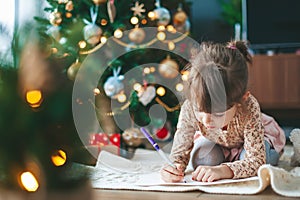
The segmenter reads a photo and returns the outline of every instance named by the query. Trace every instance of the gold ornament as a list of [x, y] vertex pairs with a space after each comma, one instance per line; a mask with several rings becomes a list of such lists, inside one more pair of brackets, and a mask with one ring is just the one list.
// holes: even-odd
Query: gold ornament
[[122, 137], [124, 141], [128, 146], [133, 147], [137, 147], [142, 144], [143, 140], [143, 135], [139, 129], [137, 128], [128, 128], [130, 129], [126, 129], [122, 135]]
[[163, 77], [168, 78], [174, 78], [178, 75], [179, 65], [173, 60], [169, 57], [168, 57], [165, 59], [160, 63], [158, 68], [159, 72]]
[[135, 28], [131, 30], [128, 36], [131, 41], [137, 44], [139, 44], [144, 40], [145, 36], [146, 35], [144, 30], [140, 28]]
[[78, 61], [78, 58], [75, 63], [74, 63], [69, 67], [67, 71], [67, 75], [69, 79], [74, 81], [76, 77], [78, 71], [81, 65], [81, 62]]
[[59, 26], [61, 24], [62, 20], [62, 13], [61, 13], [56, 10], [49, 15], [49, 20], [51, 24], [55, 26]]
[[173, 24], [176, 26], [180, 26], [184, 25], [184, 24], [188, 18], [186, 13], [184, 11], [180, 10], [181, 11], [176, 12], [173, 18]]
[[93, 0], [93, 1], [95, 5], [99, 5], [103, 3], [106, 3], [106, 0]]

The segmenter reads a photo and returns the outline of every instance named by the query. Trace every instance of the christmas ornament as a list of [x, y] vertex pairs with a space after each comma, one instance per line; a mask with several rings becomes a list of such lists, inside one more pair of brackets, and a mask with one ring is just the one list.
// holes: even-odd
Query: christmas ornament
[[70, 12], [71, 11], [74, 9], [74, 6], [72, 1], [68, 1], [66, 4], [65, 9], [66, 10]]
[[123, 140], [125, 143], [127, 145], [131, 147], [137, 147], [141, 145], [143, 141], [143, 135], [139, 129], [137, 128], [128, 128], [130, 129], [126, 129], [123, 133], [122, 136]]
[[98, 13], [98, 6], [96, 6], [95, 10], [95, 12], [91, 6], [90, 11], [90, 13], [92, 22], [87, 21], [89, 20], [83, 19], [83, 20], [87, 25], [85, 26], [83, 30], [84, 38], [89, 44], [94, 45], [95, 45], [100, 42], [101, 34], [102, 34], [102, 30], [97, 24], [96, 26], [96, 21]]
[[153, 12], [154, 12], [155, 20], [157, 20], [157, 25], [160, 26], [165, 26], [169, 24], [171, 17], [170, 13], [166, 8], [162, 7], [160, 7], [156, 8]]
[[102, 32], [102, 29], [98, 26], [95, 24], [89, 24], [85, 26], [83, 31], [84, 35], [84, 39], [90, 44], [93, 45], [97, 45], [95, 44], [99, 43]]
[[145, 88], [140, 90], [138, 93], [139, 101], [145, 106], [149, 104], [153, 99], [156, 95], [156, 90], [154, 86], [149, 86]]
[[106, 0], [93, 0], [94, 4], [98, 6], [99, 5], [103, 3], [106, 3]]
[[166, 59], [165, 59], [160, 63], [158, 68], [159, 72], [163, 77], [168, 78], [175, 78], [178, 74], [179, 67], [177, 63], [168, 56]]
[[173, 19], [173, 25], [178, 26], [179, 26], [183, 25], [188, 18], [186, 13], [181, 9], [179, 10], [174, 14]]
[[140, 44], [144, 39], [146, 35], [144, 30], [140, 28], [136, 27], [137, 28], [132, 29], [129, 34], [128, 36], [131, 41], [137, 44]]
[[135, 12], [132, 14], [135, 15], [139, 15], [137, 16], [142, 17], [142, 12], [143, 14], [146, 10], [143, 8], [144, 6], [143, 2], [142, 4], [138, 4], [140, 3], [137, 1], [135, 2], [135, 6], [130, 9]]
[[49, 19], [50, 23], [55, 26], [59, 26], [61, 24], [62, 20], [62, 13], [57, 11], [56, 9], [55, 12], [54, 10], [51, 14], [50, 12]]
[[171, 135], [168, 129], [164, 127], [156, 130], [156, 134], [155, 135], [158, 140], [164, 141], [170, 138]]
[[67, 75], [69, 79], [74, 81], [76, 77], [78, 71], [81, 65], [81, 62], [78, 61], [78, 58], [75, 63], [74, 63], [69, 67], [67, 71]]
[[122, 82], [124, 78], [124, 76], [123, 75], [119, 75], [120, 71], [121, 71], [121, 67], [118, 67], [118, 69], [113, 69], [113, 76], [109, 77], [105, 83], [104, 84], [104, 90], [106, 94], [106, 95], [112, 98], [117, 98], [117, 94], [118, 94], [123, 90], [124, 86], [124, 84]]
[[181, 3], [178, 8], [176, 13], [174, 14], [173, 19], [173, 24], [176, 30], [183, 33], [188, 32], [189, 32], [190, 28], [190, 22], [186, 13], [183, 11]]
[[110, 23], [113, 23], [116, 16], [116, 8], [114, 4], [114, 0], [109, 0], [107, 3], [107, 8], [108, 14], [110, 21]]

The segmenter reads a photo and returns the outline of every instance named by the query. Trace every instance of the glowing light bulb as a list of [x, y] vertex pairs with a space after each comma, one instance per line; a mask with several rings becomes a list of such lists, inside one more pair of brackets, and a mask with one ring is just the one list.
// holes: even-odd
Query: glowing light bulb
[[135, 25], [138, 24], [139, 20], [138, 18], [134, 16], [134, 18], [133, 16], [130, 20], [131, 24]]
[[29, 192], [34, 192], [39, 188], [39, 184], [37, 180], [34, 175], [30, 172], [26, 171], [28, 172], [23, 172], [20, 176], [21, 183], [25, 190], [27, 190]]
[[101, 19], [100, 25], [101, 24], [103, 26], [107, 25], [108, 21], [105, 19]]
[[62, 150], [58, 150], [55, 154], [51, 156], [52, 161], [55, 166], [60, 166], [64, 165], [67, 159], [66, 153]]
[[173, 27], [175, 26], [169, 25], [168, 24], [167, 29], [168, 31], [172, 33], [176, 33], [176, 29]]
[[85, 48], [87, 44], [86, 43], [85, 41], [80, 41], [79, 40], [78, 45], [81, 49]]
[[156, 16], [154, 12], [152, 11], [151, 10], [148, 14], [148, 17], [152, 20], [154, 20]]
[[144, 70], [143, 70], [145, 74], [149, 74], [151, 72], [149, 67], [145, 67]]
[[141, 22], [143, 24], [147, 24], [147, 20], [146, 19], [142, 19]]
[[120, 29], [116, 29], [114, 32], [114, 37], [117, 38], [122, 38], [123, 36], [123, 31]]
[[163, 87], [159, 87], [158, 89], [157, 87], [156, 93], [160, 96], [164, 96], [166, 92], [165, 88]]
[[133, 85], [133, 89], [138, 92], [139, 91], [141, 90], [142, 86], [140, 83], [136, 83]]
[[117, 98], [120, 103], [124, 103], [127, 99], [126, 95], [124, 94], [119, 94], [117, 97]]
[[166, 34], [163, 32], [158, 32], [157, 35], [157, 39], [161, 41], [165, 40], [166, 38]]
[[107, 39], [105, 36], [102, 36], [100, 39], [101, 43], [106, 43]]
[[100, 94], [101, 93], [99, 89], [97, 88], [94, 89], [94, 94], [95, 96]]
[[178, 83], [177, 85], [176, 83], [176, 90], [180, 92], [183, 91], [184, 87], [182, 83]]
[[40, 106], [40, 105], [42, 101], [42, 94], [40, 90], [30, 90], [32, 91], [28, 91], [26, 94], [26, 100], [29, 104], [30, 106], [35, 108]]
[[183, 71], [182, 73], [182, 77], [180, 78], [184, 81], [187, 81], [188, 80], [189, 72], [187, 71]]
[[165, 30], [165, 26], [161, 25], [159, 26], [158, 27], [158, 31], [164, 31]]
[[170, 41], [169, 43], [168, 41], [168, 46], [169, 50], [174, 50], [175, 49], [175, 45], [174, 42]]

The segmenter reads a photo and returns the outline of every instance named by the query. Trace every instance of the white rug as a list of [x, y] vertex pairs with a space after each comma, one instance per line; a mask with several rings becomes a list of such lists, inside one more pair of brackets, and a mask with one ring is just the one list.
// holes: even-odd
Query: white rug
[[290, 197], [300, 197], [300, 167], [295, 168], [290, 171], [287, 171], [281, 168], [268, 165], [264, 165], [260, 167], [257, 177], [253, 177], [244, 179], [232, 180], [222, 180], [210, 183], [199, 182], [191, 180], [191, 175], [186, 175], [185, 179], [187, 183], [165, 183], [160, 178], [159, 171], [161, 167], [162, 161], [158, 154], [155, 151], [139, 149], [135, 153], [133, 159], [129, 160], [104, 151], [100, 153], [96, 167], [91, 167], [91, 179], [93, 188], [108, 189], [115, 189], [153, 191], [169, 191], [181, 192], [198, 190], [209, 193], [228, 194], [257, 194], [263, 191], [270, 185], [275, 192], [280, 195]]

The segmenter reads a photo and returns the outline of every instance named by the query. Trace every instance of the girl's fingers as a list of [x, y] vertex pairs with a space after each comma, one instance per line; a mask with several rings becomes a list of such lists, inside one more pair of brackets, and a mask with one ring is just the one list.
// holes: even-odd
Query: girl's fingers
[[164, 180], [166, 182], [181, 182], [183, 179], [183, 175], [178, 175], [178, 172], [177, 174], [175, 173], [179, 171], [170, 166], [166, 166], [165, 168], [162, 168], [160, 173], [161, 175], [162, 180]]
[[173, 167], [169, 165], [165, 165], [163, 168], [163, 170], [164, 170], [172, 174], [179, 176], [183, 176], [184, 174], [182, 170], [178, 170], [178, 169]]

